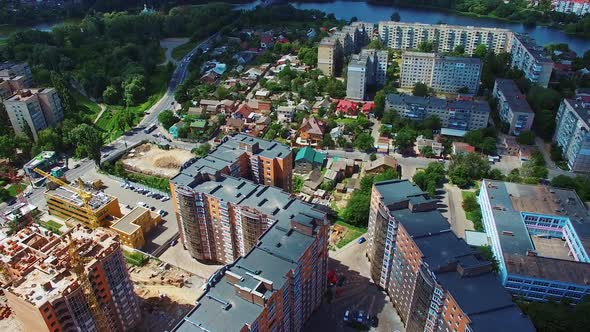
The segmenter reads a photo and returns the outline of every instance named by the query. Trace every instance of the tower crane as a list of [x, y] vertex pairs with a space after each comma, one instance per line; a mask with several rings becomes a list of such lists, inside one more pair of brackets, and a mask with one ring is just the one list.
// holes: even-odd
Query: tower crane
[[71, 232], [68, 235], [68, 249], [72, 270], [75, 274], [82, 289], [84, 296], [87, 300], [89, 309], [95, 321], [98, 332], [110, 332], [110, 330], [104, 312], [101, 308], [95, 294], [89, 279], [84, 265], [88, 260], [79, 255], [78, 250], [75, 245], [75, 241], [71, 238]]
[[101, 226], [96, 215], [93, 211], [92, 207], [90, 206], [90, 202], [93, 196], [93, 194], [85, 190], [83, 186], [76, 188], [70, 185], [64, 181], [38, 168], [35, 168], [34, 171], [48, 180], [79, 196], [83, 203], [83, 207], [87, 215], [89, 223], [90, 228], [94, 229]]

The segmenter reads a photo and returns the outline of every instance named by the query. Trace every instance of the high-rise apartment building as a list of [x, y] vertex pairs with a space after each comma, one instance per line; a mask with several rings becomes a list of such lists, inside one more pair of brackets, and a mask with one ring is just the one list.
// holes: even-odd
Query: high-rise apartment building
[[383, 21], [379, 23], [379, 36], [384, 45], [390, 48], [402, 50], [407, 50], [418, 49], [419, 45], [424, 42], [432, 42], [434, 47], [433, 51], [438, 53], [451, 52], [459, 45], [463, 46], [466, 54], [472, 55], [480, 44], [486, 45], [488, 50], [493, 50], [496, 54], [510, 51], [512, 37], [513, 33], [509, 30], [505, 29], [437, 24], [409, 23], [389, 21]]
[[495, 257], [499, 263], [499, 274], [502, 284], [514, 295], [533, 301], [542, 301], [568, 299], [574, 302], [578, 302], [590, 293], [590, 215], [585, 205], [573, 190], [556, 188], [539, 185], [528, 185], [490, 180], [483, 180], [478, 199], [482, 210], [483, 224]]
[[586, 95], [577, 95], [572, 99], [564, 99], [560, 104], [556, 118], [556, 128], [553, 140], [561, 149], [570, 170], [576, 172], [590, 172], [590, 96]]
[[388, 56], [388, 52], [385, 50], [365, 49], [359, 54], [353, 55], [347, 69], [347, 98], [355, 100], [364, 100], [366, 96], [366, 91], [367, 85], [384, 85], [386, 78]]
[[542, 87], [547, 87], [549, 83], [553, 68], [553, 62], [550, 57], [546, 53], [542, 47], [536, 44], [535, 40], [527, 35], [521, 34], [515, 34], [512, 40], [511, 52], [512, 58], [512, 67], [522, 70], [526, 78], [530, 81]]
[[110, 331], [131, 331], [140, 319], [140, 310], [117, 237], [100, 229], [93, 230], [77, 227], [60, 236], [35, 226], [30, 226], [1, 241], [0, 246], [0, 262], [12, 282], [4, 291], [10, 307], [27, 331], [97, 331], [100, 325], [97, 321], [97, 316], [90, 308], [89, 295], [84, 293], [83, 283], [73, 271], [73, 262], [69, 253], [70, 238], [74, 245], [84, 267], [91, 289], [97, 302], [102, 319]]
[[518, 308], [492, 272], [492, 263], [481, 258], [479, 254], [451, 231], [449, 224], [436, 208], [436, 201], [428, 199], [427, 194], [407, 180], [393, 180], [375, 183], [372, 190], [366, 253], [371, 265], [371, 278], [388, 293], [408, 332], [429, 331], [535, 331], [533, 324]]
[[479, 87], [482, 65], [481, 60], [477, 58], [460, 57], [439, 55], [435, 53], [413, 52], [404, 52], [402, 56], [402, 62], [400, 70], [400, 86], [403, 88], [412, 88], [416, 83], [420, 82], [426, 84], [437, 92], [448, 93], [456, 93], [461, 89], [467, 89], [466, 93], [475, 94]]
[[[195, 202], [197, 217], [206, 221], [194, 224], [204, 231], [208, 224], [209, 212], [212, 218], [219, 218], [209, 236], [216, 236], [218, 227], [246, 243], [235, 244], [245, 248], [237, 250], [242, 256], [225, 266], [209, 279], [205, 293], [197, 300], [196, 306], [172, 331], [179, 332], [199, 330], [206, 331], [302, 331], [304, 323], [320, 305], [326, 290], [327, 261], [328, 257], [327, 249], [329, 224], [324, 213], [276, 188], [256, 185], [249, 181], [224, 176], [214, 180], [207, 180], [194, 186], [193, 190], [203, 197], [203, 209], [198, 198]], [[222, 256], [227, 247], [225, 243], [217, 248]], [[231, 222], [225, 218], [226, 210]], [[225, 261], [221, 255], [220, 261]]]
[[9, 80], [16, 82], [19, 82], [17, 86], [14, 87], [13, 91], [20, 89], [28, 88], [32, 87], [33, 79], [30, 67], [27, 63], [20, 63], [4, 62], [0, 64], [0, 79]]
[[324, 37], [320, 42], [318, 46], [318, 69], [325, 75], [330, 77], [332, 76], [336, 76], [339, 65], [341, 62], [341, 47], [339, 42], [336, 38], [332, 37]]
[[20, 90], [4, 101], [5, 108], [14, 130], [17, 135], [26, 133], [25, 129], [27, 125], [32, 133], [34, 139], [37, 140], [37, 133], [42, 130], [56, 125], [63, 120], [64, 117], [62, 104], [57, 92], [54, 88], [43, 88], [39, 89]]
[[[232, 194], [218, 189], [207, 187], [215, 183], [207, 180], [222, 179], [228, 188], [234, 187], [231, 191], [248, 188], [278, 195], [282, 190], [260, 185], [273, 186], [290, 191], [293, 160], [290, 148], [282, 144], [244, 135], [238, 133], [219, 146], [206, 157], [189, 162], [183, 166], [180, 172], [170, 180], [171, 194], [174, 205], [182, 242], [193, 257], [199, 260], [229, 263], [245, 253], [255, 244], [256, 240], [272, 223], [272, 211], [265, 210], [263, 205], [257, 206], [250, 203], [244, 193], [232, 198]], [[239, 180], [235, 178], [246, 178], [254, 181]], [[269, 201], [275, 201], [274, 197], [269, 197]]]
[[493, 91], [493, 95], [496, 99], [498, 103], [497, 107], [501, 120], [509, 125], [509, 133], [512, 135], [519, 135], [521, 132], [530, 130], [532, 126], [534, 118], [534, 113], [526, 100], [526, 96], [522, 94], [514, 81], [509, 79], [496, 79]]
[[424, 97], [394, 94], [389, 94], [386, 98], [386, 104], [385, 108], [388, 110], [395, 110], [400, 117], [419, 121], [431, 116], [435, 116], [440, 119], [443, 130], [468, 131], [479, 129], [487, 127], [489, 117], [491, 110], [488, 103], [475, 101], [461, 100], [453, 100], [441, 99], [433, 97]]

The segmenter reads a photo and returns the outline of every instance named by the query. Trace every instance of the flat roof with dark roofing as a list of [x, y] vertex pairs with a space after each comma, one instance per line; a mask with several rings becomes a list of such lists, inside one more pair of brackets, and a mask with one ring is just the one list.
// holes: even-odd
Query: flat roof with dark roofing
[[514, 81], [509, 79], [496, 79], [495, 83], [498, 90], [505, 98], [512, 112], [529, 113], [534, 113], [526, 100], [526, 96], [522, 94]]
[[486, 102], [463, 100], [442, 99], [433, 97], [425, 97], [409, 95], [393, 94], [388, 94], [386, 100], [389, 105], [397, 105], [416, 106], [428, 108], [448, 110], [448, 111], [453, 110], [462, 109], [470, 111], [490, 113], [491, 111], [488, 103]]
[[[291, 228], [291, 219], [303, 224], [313, 224], [314, 218], [325, 222], [325, 213], [277, 188], [258, 185], [246, 180], [224, 176], [216, 181], [207, 181], [195, 186], [193, 190], [209, 194], [229, 202], [253, 208], [266, 214], [276, 221], [259, 240], [256, 246], [229, 266], [228, 271], [241, 277], [237, 285], [251, 290], [255, 290], [267, 299], [276, 291], [282, 288], [288, 280], [287, 276], [289, 271], [296, 268], [300, 259], [315, 239], [315, 235], [307, 235]], [[218, 281], [212, 282], [208, 290], [197, 300], [198, 304], [172, 331], [195, 331], [198, 327], [205, 331], [240, 331], [245, 324], [252, 324], [263, 311], [263, 307], [242, 298], [236, 293], [235, 286], [229, 282], [227, 272]], [[270, 291], [259, 287], [261, 278], [272, 282], [274, 288]]]
[[408, 209], [403, 209], [390, 212], [404, 227], [410, 236], [415, 237], [420, 237], [426, 235], [445, 231], [449, 229], [449, 223], [438, 210], [434, 210], [422, 212], [413, 212]]
[[534, 39], [528, 35], [524, 34], [514, 33], [514, 39], [516, 40], [533, 56], [536, 61], [547, 63], [553, 63], [551, 57], [547, 54], [542, 46], [538, 45]]
[[421, 199], [426, 200], [426, 193], [421, 190], [418, 186], [407, 180], [389, 180], [385, 181], [378, 182], [374, 184], [376, 188], [381, 195], [383, 204], [387, 206], [396, 203], [409, 200], [410, 198]]
[[459, 304], [462, 311], [467, 314], [471, 322], [470, 327], [473, 331], [482, 332], [492, 332], [501, 331], [509, 327], [511, 331], [535, 331], [534, 325], [520, 310], [512, 301], [510, 294], [506, 291], [494, 274], [488, 273], [470, 277], [462, 276], [456, 271], [441, 273], [437, 273], [437, 281], [446, 289], [450, 292], [452, 296]]
[[199, 173], [203, 173], [215, 175], [220, 171], [236, 162], [240, 156], [246, 153], [244, 149], [240, 148], [240, 144], [253, 145], [258, 143], [259, 151], [254, 151], [254, 155], [258, 155], [262, 157], [272, 159], [276, 158], [281, 159], [288, 157], [291, 152], [290, 147], [284, 144], [273, 141], [268, 141], [263, 139], [242, 134], [238, 134], [234, 136], [228, 136], [228, 140], [219, 145], [206, 156], [202, 158], [188, 161], [181, 169], [179, 173], [170, 180], [173, 183], [183, 186], [191, 186], [194, 182], [194, 177]]

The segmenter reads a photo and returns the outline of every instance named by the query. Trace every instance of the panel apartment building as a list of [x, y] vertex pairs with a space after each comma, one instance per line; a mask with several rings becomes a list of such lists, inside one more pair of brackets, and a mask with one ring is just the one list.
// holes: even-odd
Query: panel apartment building
[[530, 131], [534, 118], [534, 113], [526, 100], [526, 96], [522, 94], [514, 81], [509, 79], [496, 79], [493, 91], [493, 96], [497, 99], [499, 115], [501, 120], [509, 125], [509, 133], [512, 135], [518, 135], [524, 131]]
[[387, 70], [388, 50], [363, 49], [360, 54], [353, 55], [347, 69], [347, 98], [354, 100], [364, 100], [366, 96], [366, 89], [368, 85], [376, 85], [383, 86], [385, 83]]
[[537, 45], [534, 39], [525, 34], [515, 34], [512, 40], [511, 52], [512, 58], [512, 67], [522, 70], [526, 78], [530, 81], [542, 87], [547, 87], [549, 83], [553, 68], [554, 63], [541, 46]]
[[400, 70], [400, 86], [403, 88], [412, 88], [416, 83], [420, 82], [426, 84], [437, 92], [448, 93], [457, 93], [459, 89], [466, 88], [468, 89], [467, 93], [473, 94], [478, 91], [482, 67], [481, 59], [477, 58], [446, 56], [434, 53], [416, 52], [409, 52], [407, 51], [402, 54], [402, 62]]
[[483, 128], [487, 127], [489, 117], [491, 110], [487, 102], [483, 102], [460, 100], [450, 100], [431, 97], [424, 97], [395, 94], [389, 94], [386, 98], [385, 110], [395, 110], [401, 117], [413, 120], [419, 121], [431, 116], [435, 116], [439, 118], [444, 132], [447, 129], [454, 132], [464, 132]]
[[0, 65], [0, 100], [8, 98], [16, 91], [32, 87], [33, 81], [31, 70], [27, 63], [22, 63], [2, 62]]
[[378, 28], [380, 38], [384, 45], [390, 48], [401, 50], [407, 50], [418, 49], [419, 45], [424, 42], [432, 42], [434, 46], [434, 51], [438, 53], [452, 52], [456, 46], [462, 45], [467, 55], [472, 55], [476, 49], [480, 44], [485, 44], [488, 50], [493, 50], [496, 54], [510, 51], [511, 41], [513, 34], [510, 30], [505, 29], [465, 26], [458, 26], [439, 24], [438, 25], [418, 23], [408, 23], [389, 21], [381, 21]]
[[556, 128], [553, 140], [561, 149], [567, 161], [570, 171], [590, 173], [590, 95], [577, 95], [572, 99], [564, 99], [561, 103], [556, 118]]
[[12, 126], [17, 135], [25, 135], [26, 123], [31, 131], [35, 140], [37, 140], [38, 132], [49, 127], [53, 127], [63, 120], [64, 117], [62, 104], [57, 92], [54, 88], [42, 88], [38, 89], [19, 90], [12, 96], [4, 100], [4, 105]]
[[485, 232], [490, 240], [493, 253], [499, 263], [499, 273], [502, 283], [512, 294], [534, 301], [542, 301], [568, 299], [576, 303], [590, 293], [590, 215], [585, 205], [573, 190], [555, 188], [538, 185], [528, 185], [488, 180], [483, 180], [478, 199], [481, 207]]
[[[196, 306], [172, 331], [178, 332], [191, 331], [302, 331], [304, 323], [320, 305], [326, 290], [327, 261], [328, 255], [327, 248], [329, 225], [326, 214], [276, 188], [257, 185], [249, 181], [225, 176], [191, 185], [193, 191], [204, 197], [204, 214], [208, 215], [214, 209], [219, 212], [220, 222], [215, 223], [214, 228], [229, 226], [231, 232], [240, 243], [234, 246], [242, 257], [230, 262], [231, 256], [221, 256], [226, 248], [225, 244], [219, 247], [219, 260], [230, 263], [209, 279], [206, 292], [197, 300]], [[196, 200], [196, 215], [200, 215], [201, 202]], [[229, 212], [231, 223], [224, 219], [225, 210]], [[204, 233], [207, 225], [196, 223]], [[209, 236], [217, 236], [214, 229]], [[181, 189], [177, 184], [177, 196]]]
[[[192, 256], [198, 260], [229, 263], [246, 253], [255, 243], [257, 239], [272, 223], [274, 210], [268, 211], [263, 204], [258, 206], [249, 202], [248, 197], [240, 195], [230, 200], [231, 194], [222, 195], [224, 191], [206, 187], [214, 183], [207, 180], [221, 179], [225, 175], [225, 183], [234, 185], [233, 191], [238, 190], [240, 185], [253, 190], [258, 187], [262, 192], [278, 194], [282, 191], [272, 187], [262, 190], [262, 185], [279, 187], [287, 191], [291, 191], [291, 176], [293, 164], [292, 152], [288, 146], [275, 142], [271, 142], [241, 134], [238, 134], [220, 145], [207, 156], [203, 158], [187, 162], [178, 174], [170, 180], [171, 196], [174, 205], [182, 243]], [[235, 179], [241, 178], [254, 180], [241, 182]], [[271, 195], [265, 202], [275, 200]]]
[[89, 308], [89, 304], [76, 274], [72, 272], [72, 263], [68, 248], [70, 235], [83, 261], [93, 291], [110, 331], [131, 331], [140, 319], [140, 310], [117, 237], [99, 229], [93, 230], [77, 227], [60, 236], [36, 226], [29, 226], [0, 242], [0, 261], [13, 283], [3, 289], [9, 305], [16, 316], [22, 323], [25, 331], [98, 331], [98, 325], [95, 318]]
[[388, 293], [408, 332], [461, 331], [535, 331], [533, 324], [517, 307], [492, 271], [492, 263], [481, 258], [478, 253], [453, 233], [448, 222], [437, 209], [437, 201], [429, 199], [423, 191], [407, 180], [392, 180], [375, 183], [372, 190], [366, 253], [370, 261], [371, 279]]
[[343, 64], [343, 58], [360, 51], [362, 47], [368, 44], [371, 40], [375, 38], [375, 28], [373, 23], [359, 22], [354, 22], [349, 25], [344, 27], [339, 31], [335, 31], [331, 36], [323, 38], [320, 42], [318, 48], [318, 68], [325, 76], [335, 76], [339, 75]]

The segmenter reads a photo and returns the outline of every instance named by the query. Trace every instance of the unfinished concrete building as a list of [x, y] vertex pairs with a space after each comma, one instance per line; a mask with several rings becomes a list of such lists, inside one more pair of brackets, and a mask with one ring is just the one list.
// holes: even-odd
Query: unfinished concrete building
[[[5, 276], [12, 282], [4, 290], [8, 302], [16, 316], [22, 322], [25, 331], [97, 331], [101, 330], [120, 331], [130, 331], [140, 319], [140, 309], [125, 264], [118, 237], [102, 229], [91, 230], [83, 227], [77, 227], [60, 236], [36, 226], [30, 226], [1, 241], [0, 246], [0, 257]], [[87, 276], [81, 278], [74, 272], [80, 265]], [[75, 247], [76, 259], [71, 253]], [[99, 316], [92, 308], [98, 308]]]

